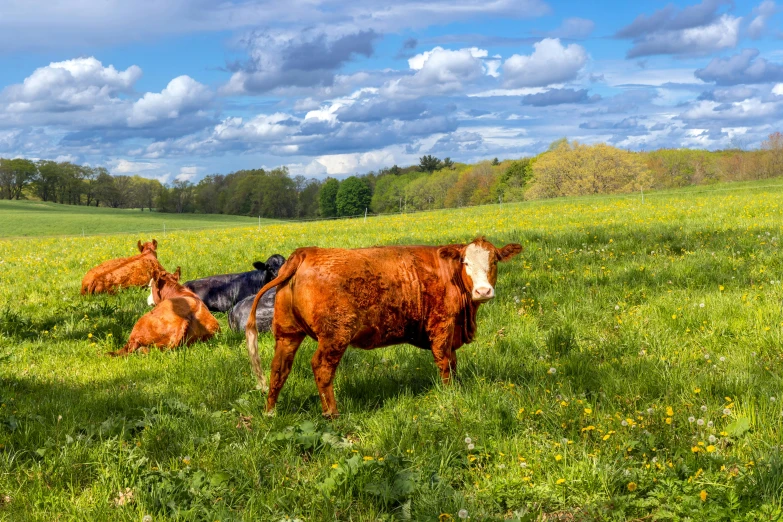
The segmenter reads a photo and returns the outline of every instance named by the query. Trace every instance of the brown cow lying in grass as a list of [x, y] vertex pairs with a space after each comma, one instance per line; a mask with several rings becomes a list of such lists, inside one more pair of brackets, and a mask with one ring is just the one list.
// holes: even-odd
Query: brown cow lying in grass
[[109, 355], [116, 356], [126, 355], [137, 350], [148, 354], [150, 345], [162, 349], [170, 349], [184, 344], [189, 345], [196, 341], [211, 339], [219, 329], [219, 324], [196, 294], [179, 284], [180, 274], [180, 267], [173, 273], [161, 271], [150, 282], [155, 308], [140, 318], [135, 325], [125, 346]]
[[88, 271], [82, 280], [81, 295], [106, 292], [112, 294], [119, 288], [125, 288], [133, 286], [146, 286], [156, 273], [164, 270], [157, 259], [157, 242], [154, 238], [152, 242], [142, 243], [138, 241], [138, 247], [140, 254], [125, 258], [119, 258], [106, 261]]
[[350, 250], [310, 247], [297, 249], [280, 269], [278, 275], [258, 292], [248, 318], [246, 336], [251, 365], [262, 389], [267, 387], [259, 362], [257, 343], [256, 310], [262, 295], [273, 287], [277, 287], [272, 328], [276, 340], [267, 400], [267, 411], [271, 412], [290, 371], [297, 350], [306, 335], [316, 339], [319, 344], [311, 362], [325, 417], [338, 414], [332, 383], [337, 367], [348, 345], [366, 349], [404, 343], [431, 350], [444, 383], [449, 383], [457, 365], [456, 350], [475, 338], [476, 316], [480, 304], [494, 298], [498, 261], [508, 261], [523, 249], [520, 244], [509, 244], [499, 249], [480, 236], [469, 245], [378, 247]]

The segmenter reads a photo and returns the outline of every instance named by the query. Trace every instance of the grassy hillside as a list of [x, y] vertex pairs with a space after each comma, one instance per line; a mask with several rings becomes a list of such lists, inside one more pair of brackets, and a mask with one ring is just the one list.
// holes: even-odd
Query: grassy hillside
[[[257, 219], [239, 216], [215, 215], [171, 214], [125, 209], [111, 209], [38, 202], [0, 200], [0, 237], [63, 235], [88, 235], [114, 233], [152, 233], [162, 236], [164, 224], [167, 230], [197, 228], [219, 227], [229, 225], [250, 225], [259, 223]], [[263, 219], [264, 224], [272, 221]]]
[[[783, 496], [781, 310], [783, 190], [755, 184], [741, 190], [687, 191], [649, 197], [592, 198], [508, 205], [344, 221], [268, 225], [260, 235], [254, 227], [171, 233], [159, 242], [159, 256], [165, 267], [182, 266], [185, 279], [249, 267], [249, 262], [306, 245], [357, 247], [379, 244], [464, 242], [482, 233], [495, 243], [521, 242], [525, 252], [500, 268], [495, 300], [480, 308], [476, 341], [459, 350], [459, 383], [441, 386], [431, 354], [408, 346], [347, 352], [339, 368], [335, 388], [342, 417], [324, 421], [309, 362], [316, 344], [308, 339], [301, 347], [273, 418], [263, 414], [265, 396], [255, 390], [242, 335], [228, 331], [225, 314], [216, 314], [223, 328], [214, 340], [171, 352], [111, 359], [101, 355], [123, 345], [136, 319], [146, 311], [144, 290], [88, 297], [78, 295], [80, 279], [89, 267], [131, 249], [127, 235], [1, 241], [0, 280], [0, 517], [9, 520], [170, 520], [457, 520], [461, 509], [471, 520], [606, 519], [770, 520], [780, 516]], [[259, 348], [268, 370], [274, 339], [262, 334]]]

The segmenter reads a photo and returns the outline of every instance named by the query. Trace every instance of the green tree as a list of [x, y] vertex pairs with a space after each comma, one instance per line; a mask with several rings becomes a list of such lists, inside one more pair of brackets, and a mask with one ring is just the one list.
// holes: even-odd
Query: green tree
[[445, 157], [442, 163], [442, 167], [446, 169], [454, 169], [454, 164], [450, 157]]
[[363, 214], [369, 207], [371, 202], [372, 196], [370, 189], [364, 180], [355, 176], [351, 176], [340, 183], [336, 198], [336, 207], [338, 216], [353, 216]]
[[335, 217], [338, 215], [336, 201], [340, 185], [339, 181], [333, 178], [328, 178], [321, 186], [318, 198], [320, 214], [323, 217]]
[[30, 183], [34, 181], [37, 175], [37, 166], [33, 161], [19, 158], [10, 160], [0, 159], [0, 187], [2, 187], [3, 197], [9, 199], [15, 199], [19, 200], [23, 191]]
[[634, 191], [649, 186], [649, 172], [640, 154], [630, 152], [604, 144], [590, 146], [575, 142], [571, 143], [560, 143], [557, 149], [547, 152], [538, 157], [533, 165], [534, 181], [526, 195], [532, 198], [541, 198], [579, 195], [620, 193]]
[[38, 162], [38, 174], [33, 183], [33, 190], [36, 196], [43, 201], [52, 201], [56, 199], [57, 188], [59, 184], [59, 179], [61, 175], [60, 169], [58, 163], [51, 161], [46, 161], [42, 160]]
[[510, 162], [501, 175], [493, 190], [493, 202], [499, 197], [505, 202], [521, 201], [524, 200], [524, 192], [533, 174], [532, 170], [533, 158], [525, 158]]
[[434, 156], [430, 155], [425, 155], [420, 158], [419, 170], [423, 172], [427, 172], [431, 173], [435, 171], [440, 169], [442, 164], [441, 160]]
[[491, 165], [493, 166], [497, 166], [500, 165], [500, 162], [498, 158], [496, 156], [492, 161]]

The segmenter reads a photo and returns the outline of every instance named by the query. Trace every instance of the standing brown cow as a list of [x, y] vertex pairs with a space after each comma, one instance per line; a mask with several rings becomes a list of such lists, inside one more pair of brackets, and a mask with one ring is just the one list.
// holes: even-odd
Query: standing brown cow
[[163, 269], [157, 259], [157, 242], [154, 238], [151, 242], [147, 242], [143, 244], [139, 240], [137, 244], [140, 254], [125, 258], [119, 258], [106, 261], [88, 271], [82, 280], [81, 295], [105, 292], [113, 293], [119, 288], [125, 288], [133, 286], [146, 286], [155, 275]]
[[507, 261], [523, 250], [520, 244], [508, 244], [500, 250], [480, 236], [469, 245], [378, 247], [350, 250], [310, 247], [297, 249], [281, 268], [277, 277], [262, 288], [256, 296], [246, 327], [246, 340], [252, 368], [262, 389], [267, 388], [258, 357], [256, 319], [256, 306], [265, 292], [276, 286], [277, 290], [272, 330], [276, 340], [267, 399], [267, 411], [271, 412], [290, 371], [295, 353], [306, 335], [318, 340], [318, 347], [311, 362], [325, 417], [338, 415], [332, 384], [337, 365], [349, 345], [365, 349], [404, 343], [431, 350], [444, 383], [450, 382], [452, 372], [456, 370], [456, 349], [472, 341], [475, 333], [477, 311], [480, 304], [494, 297], [498, 261]]
[[209, 340], [219, 329], [219, 324], [196, 294], [179, 284], [180, 274], [180, 266], [174, 273], [160, 272], [156, 278], [150, 281], [153, 299], [156, 305], [154, 309], [140, 318], [135, 325], [125, 346], [109, 355], [115, 356], [126, 355], [139, 349], [144, 353], [149, 353], [149, 346], [155, 346], [162, 349], [175, 347], [184, 344], [188, 345], [199, 340]]

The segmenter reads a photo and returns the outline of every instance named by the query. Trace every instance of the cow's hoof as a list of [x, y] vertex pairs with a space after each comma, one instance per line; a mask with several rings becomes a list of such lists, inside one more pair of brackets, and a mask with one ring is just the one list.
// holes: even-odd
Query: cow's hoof
[[329, 413], [325, 412], [321, 414], [325, 419], [330, 420], [336, 420], [340, 416], [339, 412]]
[[266, 394], [269, 392], [269, 388], [268, 384], [265, 383], [263, 384], [260, 383], [256, 385], [256, 389], [257, 389]]
[[266, 410], [265, 415], [268, 417], [272, 417], [276, 416], [276, 409]]

